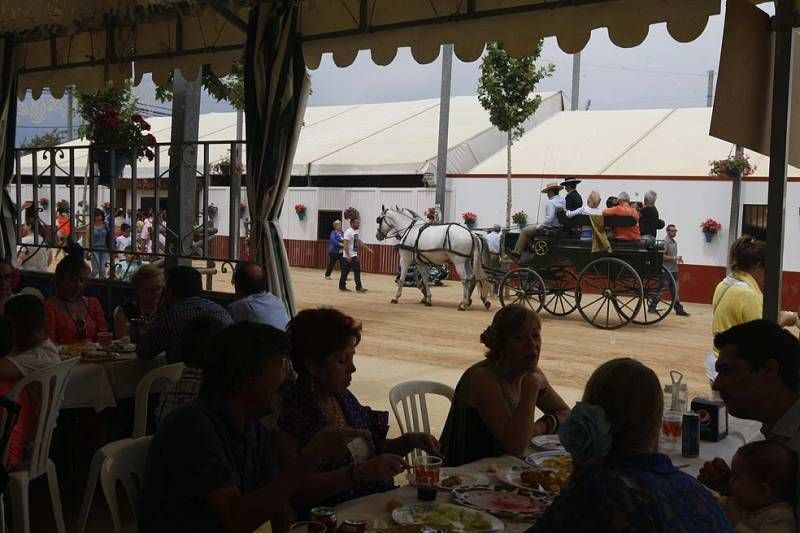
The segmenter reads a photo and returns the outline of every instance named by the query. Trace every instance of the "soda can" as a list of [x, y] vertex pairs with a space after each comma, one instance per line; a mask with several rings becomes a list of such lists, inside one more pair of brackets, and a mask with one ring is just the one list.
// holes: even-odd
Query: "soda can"
[[311, 509], [311, 517], [312, 521], [326, 526], [326, 533], [336, 532], [338, 523], [334, 508], [330, 507], [316, 507]]
[[682, 423], [682, 456], [689, 458], [698, 457], [700, 452], [700, 424], [699, 415], [694, 412], [688, 412], [683, 414]]
[[367, 529], [367, 521], [361, 520], [344, 520], [342, 524], [339, 526], [338, 533], [366, 533]]
[[129, 335], [131, 343], [137, 343], [142, 332], [144, 321], [140, 319], [131, 319], [129, 322]]

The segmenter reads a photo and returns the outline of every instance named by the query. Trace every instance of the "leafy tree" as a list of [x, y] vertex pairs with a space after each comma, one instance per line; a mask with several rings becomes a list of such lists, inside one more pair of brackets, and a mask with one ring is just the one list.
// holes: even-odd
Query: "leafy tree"
[[[232, 70], [230, 75], [220, 79], [211, 69], [208, 64], [203, 66], [201, 75], [202, 79], [201, 82], [204, 89], [214, 98], [219, 102], [224, 100], [230, 103], [236, 110], [244, 110], [244, 90], [243, 69], [237, 63]], [[156, 87], [156, 99], [163, 103], [172, 101], [173, 97], [173, 74], [170, 74], [168, 81], [163, 85]]]
[[24, 141], [21, 146], [22, 149], [36, 149], [56, 146], [64, 142], [66, 135], [66, 131], [64, 130], [54, 129], [47, 133], [36, 135]]
[[513, 141], [521, 136], [524, 132], [523, 124], [535, 113], [541, 103], [541, 96], [532, 94], [536, 86], [544, 78], [551, 77], [555, 70], [555, 65], [536, 66], [536, 61], [541, 55], [543, 40], [539, 40], [531, 56], [517, 59], [510, 57], [501, 43], [490, 43], [482, 62], [478, 90], [479, 102], [489, 113], [491, 123], [501, 131], [507, 133], [507, 188], [506, 227], [511, 225], [512, 195], [512, 185], [511, 148]]

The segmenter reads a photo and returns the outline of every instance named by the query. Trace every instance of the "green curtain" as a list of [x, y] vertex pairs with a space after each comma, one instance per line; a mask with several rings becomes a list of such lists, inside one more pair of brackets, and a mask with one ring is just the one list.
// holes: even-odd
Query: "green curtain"
[[10, 36], [0, 40], [0, 175], [2, 179], [3, 191], [0, 200], [0, 242], [3, 258], [16, 262], [17, 225], [16, 227], [17, 210], [7, 190], [14, 177], [16, 113], [17, 107], [17, 57], [14, 42]]
[[302, 45], [298, 31], [299, 3], [287, 0], [275, 2], [257, 2], [251, 11], [245, 53], [245, 101], [247, 160], [245, 180], [252, 223], [250, 245], [251, 259], [265, 268], [271, 292], [284, 300], [291, 314], [294, 310], [288, 262], [281, 235], [278, 219], [291, 176], [291, 168], [309, 91], [309, 82], [302, 53]]

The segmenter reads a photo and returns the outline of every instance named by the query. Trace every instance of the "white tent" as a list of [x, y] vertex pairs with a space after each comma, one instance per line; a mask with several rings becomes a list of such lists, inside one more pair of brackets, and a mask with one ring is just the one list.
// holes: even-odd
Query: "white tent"
[[[512, 161], [515, 175], [559, 175], [572, 174], [586, 176], [646, 176], [697, 177], [708, 176], [711, 160], [722, 159], [734, 153], [734, 145], [708, 135], [712, 108], [561, 112], [538, 127], [529, 131], [512, 146]], [[506, 175], [506, 154], [498, 153], [468, 171], [469, 175]], [[750, 151], [744, 151], [756, 168], [755, 176], [768, 176], [769, 158]], [[789, 176], [800, 176], [800, 170], [790, 166]]]
[[[307, 108], [293, 165], [293, 175], [420, 175], [435, 169], [438, 135], [439, 99], [425, 99], [410, 101], [342, 106], [319, 106]], [[505, 136], [490, 124], [487, 112], [480, 105], [476, 96], [461, 96], [452, 98], [448, 150], [448, 173], [464, 173], [504, 146]], [[236, 138], [236, 113], [210, 113], [200, 116], [199, 141], [230, 141]], [[542, 103], [536, 115], [525, 124], [530, 129], [562, 111], [565, 107], [562, 92], [541, 93]], [[171, 116], [147, 119], [158, 142], [168, 143], [170, 139]], [[229, 160], [230, 144], [209, 145], [209, 161], [211, 165]], [[75, 149], [75, 174], [82, 177], [86, 173], [87, 149]], [[37, 172], [45, 181], [49, 176], [49, 153], [37, 152]], [[137, 162], [137, 177], [154, 178], [155, 163], [143, 159]], [[160, 147], [158, 174], [163, 177], [169, 162], [168, 146]], [[33, 154], [22, 158], [20, 170], [24, 176], [33, 172]], [[64, 160], [57, 158], [56, 176], [68, 175], [68, 152]], [[63, 148], [86, 145], [86, 141], [82, 139], [62, 144]], [[198, 155], [198, 169], [202, 171], [203, 155], [202, 150]], [[131, 177], [130, 166], [124, 169], [124, 176]], [[243, 150], [243, 161], [247, 153]]]

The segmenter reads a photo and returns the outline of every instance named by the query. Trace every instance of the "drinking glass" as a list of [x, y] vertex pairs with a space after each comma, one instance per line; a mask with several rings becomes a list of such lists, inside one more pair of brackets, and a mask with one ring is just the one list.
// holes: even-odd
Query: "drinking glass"
[[431, 501], [435, 500], [441, 465], [442, 465], [442, 458], [427, 455], [415, 457], [413, 461], [415, 482], [417, 489], [418, 499], [422, 501]]
[[109, 332], [100, 332], [97, 334], [97, 338], [99, 346], [105, 348], [109, 347], [112, 343], [113, 337], [113, 333]]
[[680, 451], [682, 439], [682, 413], [675, 411], [667, 411], [663, 414], [661, 436], [661, 443], [662, 451], [669, 453]]

